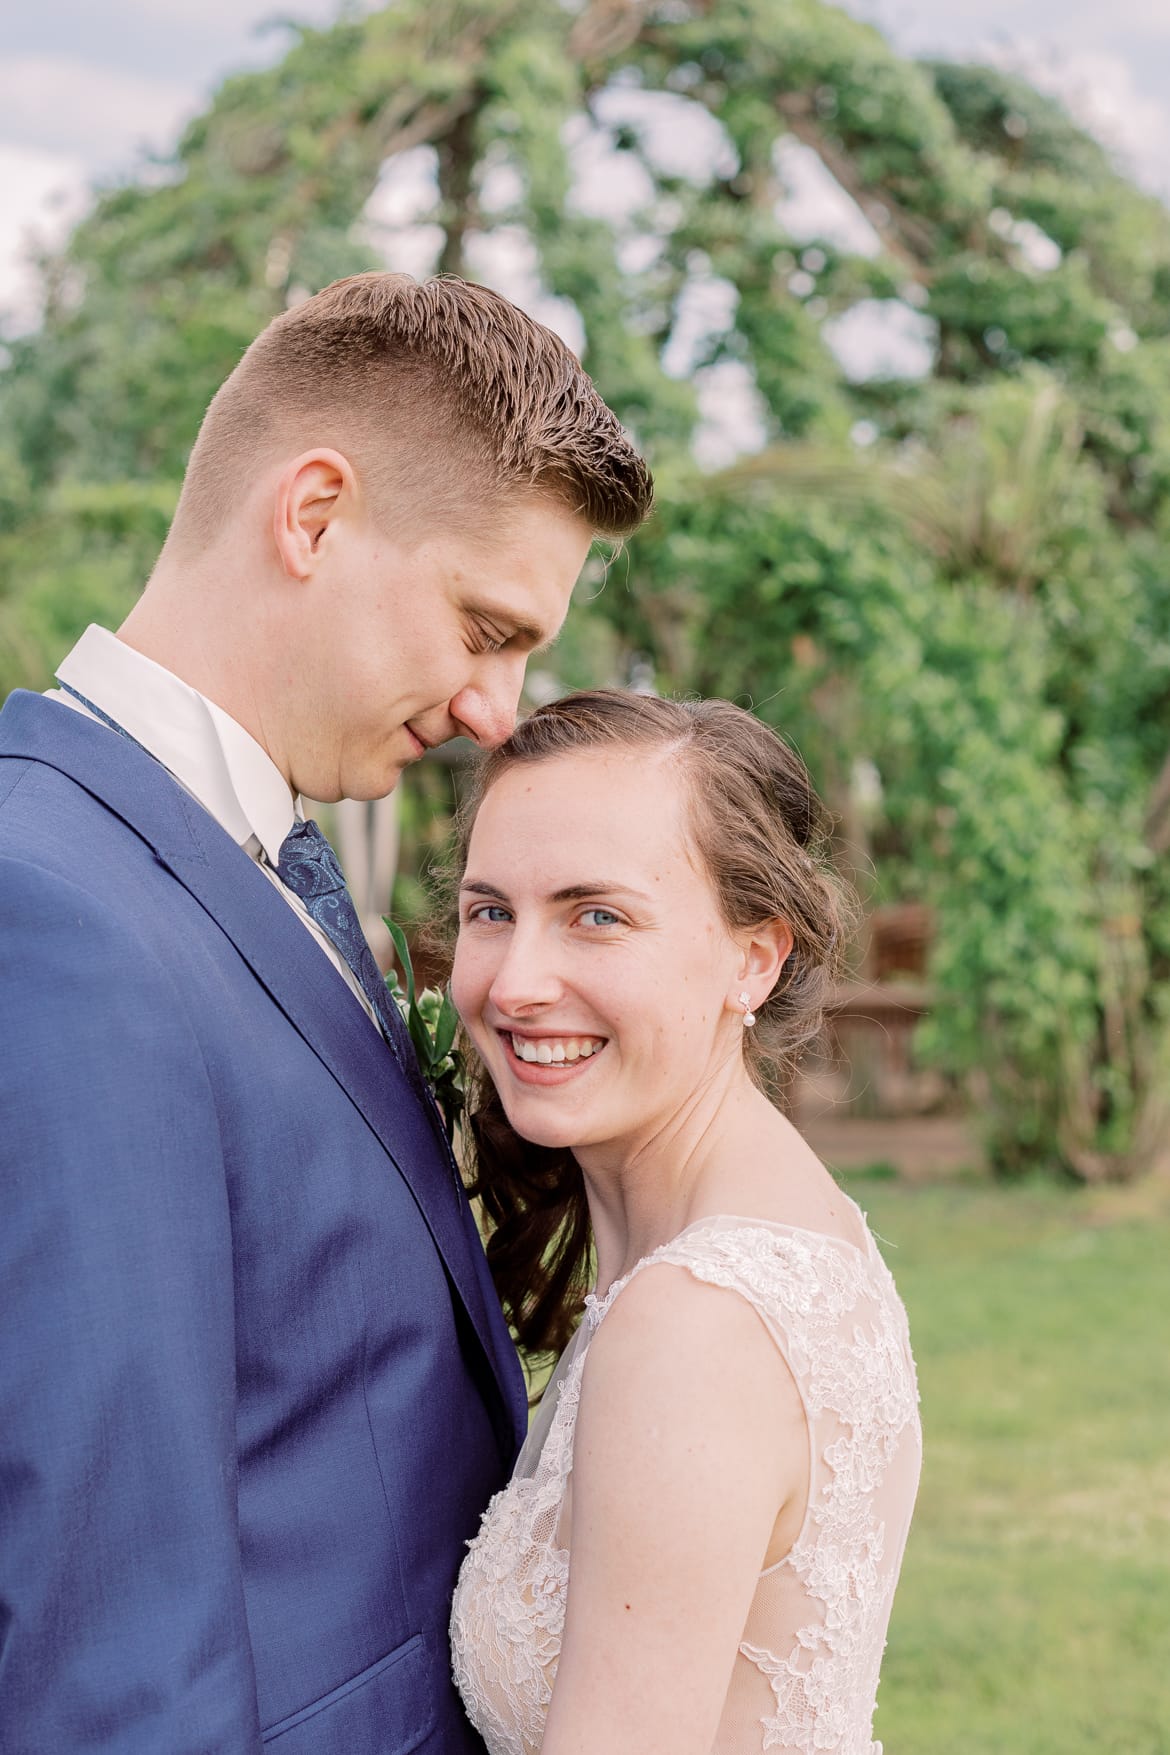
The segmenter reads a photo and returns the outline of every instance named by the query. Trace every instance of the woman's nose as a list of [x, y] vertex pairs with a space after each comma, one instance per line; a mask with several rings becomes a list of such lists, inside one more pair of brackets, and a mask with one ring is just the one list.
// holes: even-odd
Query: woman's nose
[[510, 935], [506, 951], [492, 982], [490, 993], [491, 1003], [502, 1014], [517, 1018], [536, 1008], [554, 1003], [561, 993], [561, 981], [551, 949], [540, 932], [517, 927]]

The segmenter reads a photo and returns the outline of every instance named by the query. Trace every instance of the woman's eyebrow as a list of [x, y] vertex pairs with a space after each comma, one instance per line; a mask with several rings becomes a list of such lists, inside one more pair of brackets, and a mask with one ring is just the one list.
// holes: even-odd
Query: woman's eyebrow
[[614, 881], [597, 881], [571, 885], [555, 892], [550, 899], [555, 902], [582, 900], [601, 895], [609, 896], [622, 895], [646, 901], [651, 899], [642, 892]]
[[[548, 899], [557, 903], [590, 899], [594, 897], [621, 895], [649, 902], [651, 898], [641, 891], [615, 882], [602, 880], [575, 884], [553, 892]], [[463, 892], [487, 897], [502, 902], [508, 899], [505, 893], [495, 886], [481, 880], [464, 880], [460, 887]]]

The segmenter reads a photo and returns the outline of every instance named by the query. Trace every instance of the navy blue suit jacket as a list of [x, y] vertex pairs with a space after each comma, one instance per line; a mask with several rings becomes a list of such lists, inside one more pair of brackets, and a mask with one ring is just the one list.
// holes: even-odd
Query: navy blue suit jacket
[[0, 713], [0, 1743], [4, 1755], [251, 1755], [271, 1743], [283, 1755], [469, 1755], [480, 1750], [450, 1683], [446, 1626], [454, 1575], [488, 1497], [505, 1479], [524, 1429], [523, 1384], [462, 1193], [433, 1119], [328, 959], [250, 858], [141, 749], [56, 702], [17, 692]]

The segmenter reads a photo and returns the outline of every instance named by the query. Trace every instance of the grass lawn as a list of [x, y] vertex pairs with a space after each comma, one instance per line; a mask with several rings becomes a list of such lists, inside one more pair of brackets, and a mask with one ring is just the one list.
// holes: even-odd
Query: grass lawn
[[920, 1379], [925, 1439], [923, 1482], [886, 1652], [875, 1733], [893, 1755], [1170, 1755], [1170, 1189], [1160, 1183], [1129, 1191], [1072, 1192], [1045, 1187], [1002, 1189], [974, 1183], [913, 1188], [860, 1176], [842, 1177], [880, 1237], [908, 1308]]

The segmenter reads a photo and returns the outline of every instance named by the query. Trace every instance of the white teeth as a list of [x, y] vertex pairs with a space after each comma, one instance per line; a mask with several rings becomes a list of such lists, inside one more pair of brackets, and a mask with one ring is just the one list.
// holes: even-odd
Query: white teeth
[[545, 1039], [538, 1042], [513, 1034], [511, 1038], [513, 1049], [518, 1058], [528, 1063], [549, 1064], [571, 1064], [582, 1058], [589, 1058], [605, 1044], [592, 1038], [569, 1038], [557, 1040]]

